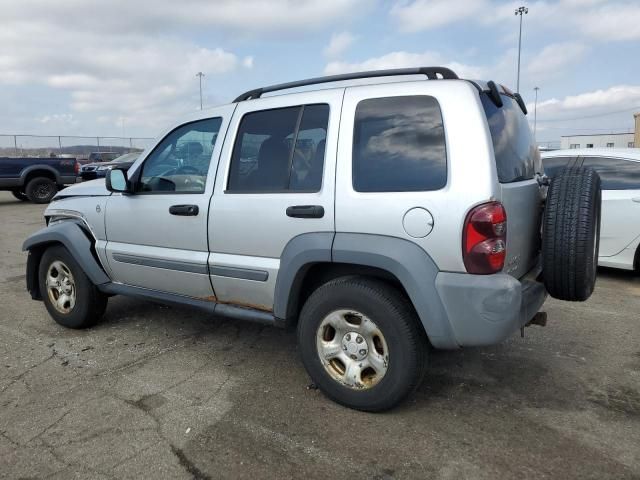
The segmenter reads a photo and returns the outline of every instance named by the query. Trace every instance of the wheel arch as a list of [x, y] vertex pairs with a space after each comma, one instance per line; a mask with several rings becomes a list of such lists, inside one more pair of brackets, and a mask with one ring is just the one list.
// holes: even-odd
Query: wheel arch
[[20, 176], [21, 180], [21, 185], [26, 186], [31, 179], [38, 177], [45, 177], [50, 179], [54, 181], [57, 185], [61, 184], [59, 173], [53, 168], [49, 166], [43, 165], [35, 165], [26, 168], [22, 172]]
[[40, 300], [42, 299], [38, 281], [38, 270], [42, 256], [47, 248], [56, 244], [64, 246], [78, 263], [90, 280], [96, 285], [107, 284], [110, 280], [97, 259], [92, 237], [83, 227], [80, 221], [72, 220], [66, 220], [42, 229], [28, 237], [23, 244], [22, 251], [28, 251], [26, 274], [27, 288], [33, 299]]
[[432, 344], [439, 348], [457, 348], [457, 344], [447, 316], [435, 286], [435, 280], [439, 270], [431, 258], [422, 248], [411, 242], [400, 238], [368, 234], [334, 233], [309, 233], [293, 238], [284, 249], [274, 295], [274, 315], [288, 323], [294, 322], [306, 297], [313, 287], [338, 276], [353, 275], [365, 275], [381, 278], [397, 286], [407, 295], [420, 319], [424, 329]]

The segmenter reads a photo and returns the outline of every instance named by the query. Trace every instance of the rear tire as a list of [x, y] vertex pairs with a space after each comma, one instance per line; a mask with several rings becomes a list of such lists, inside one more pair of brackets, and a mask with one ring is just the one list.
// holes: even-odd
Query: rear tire
[[76, 329], [87, 328], [97, 323], [104, 313], [107, 305], [107, 296], [101, 293], [86, 275], [82, 269], [65, 247], [57, 245], [48, 248], [44, 253], [39, 266], [39, 287], [44, 304], [52, 318], [59, 324], [66, 327]]
[[15, 198], [21, 201], [25, 201], [25, 202], [29, 200], [25, 192], [21, 190], [12, 190], [12, 193]]
[[30, 180], [26, 186], [25, 191], [26, 195], [31, 202], [39, 204], [49, 203], [58, 191], [58, 188], [55, 182], [49, 178], [45, 177], [37, 177]]
[[554, 177], [548, 190], [544, 215], [542, 249], [543, 261], [544, 283], [551, 296], [558, 299], [572, 301], [583, 301], [589, 298], [595, 286], [599, 248], [601, 205], [601, 184], [599, 175], [592, 169], [580, 167], [567, 167]]
[[[418, 318], [409, 300], [397, 289], [381, 281], [364, 277], [344, 277], [326, 283], [313, 292], [302, 309], [298, 326], [298, 342], [305, 367], [311, 378], [323, 393], [336, 402], [354, 409], [373, 412], [390, 409], [407, 397], [420, 383], [424, 374], [427, 357], [427, 340]], [[342, 329], [334, 321], [340, 322], [347, 319]]]

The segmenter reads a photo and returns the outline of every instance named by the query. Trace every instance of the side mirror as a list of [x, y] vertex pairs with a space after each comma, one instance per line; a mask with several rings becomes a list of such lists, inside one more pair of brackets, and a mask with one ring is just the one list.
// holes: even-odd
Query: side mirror
[[106, 172], [106, 176], [105, 181], [106, 187], [109, 191], [119, 193], [132, 193], [127, 176], [126, 170], [115, 168]]

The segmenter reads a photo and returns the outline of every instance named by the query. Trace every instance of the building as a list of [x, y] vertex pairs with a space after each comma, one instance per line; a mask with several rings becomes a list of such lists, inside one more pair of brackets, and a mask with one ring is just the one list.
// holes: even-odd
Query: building
[[594, 134], [562, 136], [560, 148], [565, 149], [594, 148], [632, 148], [636, 147], [640, 148], [640, 113], [634, 114], [635, 126], [635, 132], [623, 133]]
[[611, 133], [607, 134], [594, 134], [580, 135], [562, 136], [560, 149], [600, 148], [633, 148], [635, 145], [634, 133]]

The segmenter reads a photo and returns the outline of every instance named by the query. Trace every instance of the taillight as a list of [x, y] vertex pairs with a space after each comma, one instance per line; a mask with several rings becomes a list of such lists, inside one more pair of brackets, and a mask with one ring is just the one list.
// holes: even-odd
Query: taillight
[[463, 260], [467, 272], [475, 274], [491, 274], [503, 270], [506, 254], [506, 243], [507, 223], [506, 212], [502, 204], [498, 202], [491, 202], [474, 207], [467, 216], [464, 224], [462, 244], [463, 250]]
[[74, 170], [76, 175], [80, 174], [80, 163], [76, 161], [75, 163]]

